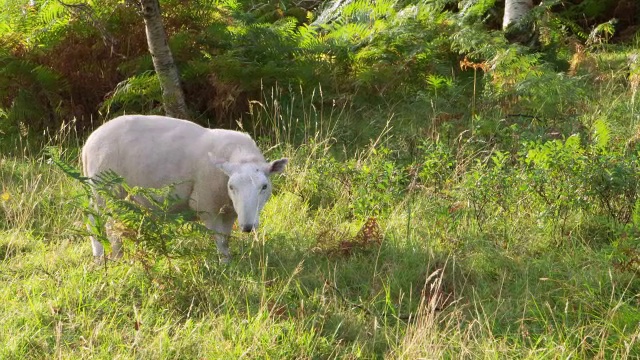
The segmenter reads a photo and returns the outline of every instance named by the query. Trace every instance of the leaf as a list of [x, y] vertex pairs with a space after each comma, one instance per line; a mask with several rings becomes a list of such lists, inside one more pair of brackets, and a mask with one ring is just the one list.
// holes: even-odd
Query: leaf
[[45, 154], [49, 157], [49, 161], [59, 167], [64, 173], [72, 178], [81, 181], [84, 185], [89, 179], [83, 176], [81, 170], [80, 170], [66, 162], [61, 159], [61, 155], [59, 149], [53, 146], [45, 147]]
[[595, 145], [598, 150], [604, 151], [609, 143], [610, 139], [610, 132], [609, 127], [606, 121], [601, 119], [599, 119], [594, 122], [593, 129], [594, 135]]
[[564, 146], [568, 149], [570, 149], [575, 152], [580, 152], [580, 137], [578, 134], [574, 134], [570, 136], [569, 136], [565, 142]]

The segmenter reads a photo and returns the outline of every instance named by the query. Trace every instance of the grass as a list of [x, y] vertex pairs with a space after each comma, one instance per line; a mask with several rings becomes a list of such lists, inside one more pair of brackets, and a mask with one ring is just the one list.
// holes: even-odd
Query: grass
[[[276, 132], [268, 145], [262, 133], [268, 157], [289, 156], [292, 160], [285, 176], [274, 179], [275, 194], [263, 211], [262, 228], [253, 235], [234, 233], [231, 246], [235, 259], [228, 267], [219, 263], [214, 252], [201, 252], [175, 258], [155, 256], [144, 262], [145, 248], [130, 244], [124, 260], [99, 266], [92, 258], [90, 244], [83, 231], [82, 188], [38, 152], [25, 145], [0, 155], [0, 359], [51, 358], [272, 358], [321, 359], [325, 358], [452, 359], [464, 358], [583, 359], [631, 359], [640, 357], [640, 290], [632, 260], [639, 257], [636, 249], [620, 254], [621, 244], [637, 238], [636, 223], [604, 215], [601, 205], [582, 206], [577, 200], [562, 214], [540, 199], [534, 188], [520, 185], [545, 174], [523, 165], [526, 154], [520, 147], [504, 168], [496, 158], [500, 148], [481, 136], [459, 137], [448, 145], [437, 139], [419, 146], [409, 142], [421, 140], [393, 128], [388, 117], [378, 120], [378, 133], [355, 149], [339, 145], [352, 134], [337, 125], [351, 123], [349, 109], [303, 109], [299, 119], [282, 109], [254, 103], [264, 110], [254, 123]], [[591, 104], [610, 121], [612, 144], [623, 143], [637, 126], [637, 108], [611, 91], [616, 100]], [[81, 137], [65, 127], [49, 140], [67, 162], [75, 165]], [[380, 228], [361, 229], [371, 215]], [[572, 185], [566, 172], [549, 174]], [[292, 135], [297, 125], [308, 131], [299, 139]], [[610, 152], [616, 162], [636, 161], [627, 157]], [[588, 126], [599, 117], [585, 114], [581, 121]], [[401, 149], [411, 149], [412, 159], [403, 158]], [[191, 236], [191, 243], [207, 240]], [[558, 185], [558, 191], [573, 191]], [[572, 192], [559, 194], [571, 198]]]
[[[313, 209], [295, 193], [296, 177], [304, 176], [306, 163], [293, 152], [291, 175], [277, 181], [279, 191], [264, 210], [264, 227], [254, 238], [237, 234], [231, 247], [237, 258], [230, 266], [219, 265], [214, 254], [171, 261], [159, 257], [150, 269], [129, 258], [103, 267], [94, 263], [88, 241], [74, 232], [83, 216], [72, 200], [79, 194], [78, 185], [40, 157], [2, 158], [0, 171], [5, 193], [11, 197], [2, 203], [1, 268], [0, 358], [407, 358], [634, 358], [639, 355], [640, 317], [636, 295], [638, 289], [632, 277], [617, 273], [604, 252], [577, 241], [560, 247], [504, 248], [465, 220], [456, 222], [434, 199], [417, 194], [408, 238], [406, 205], [402, 204], [383, 221], [384, 240], [380, 247], [372, 246], [348, 255], [327, 251], [333, 241], [344, 241], [355, 235], [363, 221], [340, 216], [344, 209]], [[530, 243], [545, 242], [544, 233], [531, 233], [518, 236]]]

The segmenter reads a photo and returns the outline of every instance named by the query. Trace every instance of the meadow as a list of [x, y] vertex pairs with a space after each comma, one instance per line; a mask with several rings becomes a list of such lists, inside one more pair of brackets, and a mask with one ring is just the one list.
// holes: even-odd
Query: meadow
[[[19, 136], [0, 159], [0, 177], [2, 181], [0, 247], [2, 290], [0, 357], [5, 359], [46, 358], [526, 358], [635, 358], [640, 355], [638, 285], [640, 203], [637, 199], [637, 153], [615, 145], [624, 134], [609, 112], [624, 110], [634, 116], [626, 126], [637, 129], [638, 106], [623, 99], [594, 107], [591, 125], [567, 137], [538, 141], [488, 144], [479, 124], [475, 133], [447, 141], [429, 136], [429, 127], [413, 138], [405, 126], [392, 127], [385, 117], [374, 118], [367, 131], [346, 125], [355, 113], [343, 108], [318, 109], [302, 106], [301, 117], [276, 109], [277, 101], [265, 104], [251, 124], [265, 123], [271, 132], [258, 140], [269, 158], [285, 155], [292, 159], [285, 175], [274, 178], [274, 195], [263, 211], [261, 229], [248, 235], [235, 231], [230, 244], [235, 258], [229, 266], [219, 263], [214, 244], [201, 232], [177, 219], [150, 212], [136, 214], [115, 207], [110, 211], [136, 225], [123, 230], [127, 252], [124, 259], [100, 264], [93, 260], [84, 224], [88, 198], [82, 184], [54, 163], [56, 158], [71, 169], [79, 167], [78, 153], [83, 140], [71, 124], [48, 136], [41, 144]], [[296, 120], [304, 132], [294, 133]]]
[[[79, 151], [92, 128], [122, 113], [162, 113], [162, 93], [147, 50], [141, 17], [129, 2], [112, 0], [82, 4], [8, 1], [0, 13], [0, 197], [0, 359], [640, 359], [640, 103], [637, 92], [640, 82], [640, 37], [630, 16], [624, 27], [607, 19], [600, 1], [588, 0], [574, 5], [545, 0], [531, 12], [531, 42], [509, 41], [500, 28], [500, 1], [355, 1], [326, 18], [319, 10], [324, 1], [307, 10], [295, 1], [264, 4], [242, 1], [162, 1], [166, 26], [193, 120], [205, 125], [243, 129], [255, 138], [268, 159], [290, 158], [285, 174], [273, 177], [274, 193], [261, 214], [261, 228], [248, 235], [235, 230], [230, 241], [233, 262], [222, 265], [209, 234], [179, 214], [144, 208], [131, 201], [111, 198], [104, 212], [118, 220], [118, 231], [125, 240], [125, 257], [100, 263], [93, 259], [86, 224], [90, 192], [79, 175]], [[635, 35], [620, 36], [620, 30], [636, 29]], [[593, 13], [588, 23], [581, 22], [587, 10]]]

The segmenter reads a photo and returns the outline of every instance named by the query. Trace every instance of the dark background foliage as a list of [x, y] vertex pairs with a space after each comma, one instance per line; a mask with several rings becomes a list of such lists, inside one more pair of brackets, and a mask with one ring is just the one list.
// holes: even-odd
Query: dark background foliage
[[[441, 88], [439, 97], [456, 102], [456, 96], [470, 96], [470, 80], [474, 72], [468, 67], [462, 70], [457, 64], [466, 56], [477, 62], [489, 60], [507, 46], [498, 30], [501, 22], [503, 1], [376, 2], [375, 6], [361, 1], [352, 2], [327, 22], [318, 24], [320, 11], [331, 4], [318, 1], [223, 2], [202, 0], [191, 2], [160, 1], [171, 48], [180, 71], [189, 108], [197, 121], [217, 126], [232, 127], [247, 114], [249, 101], [262, 99], [266, 88], [304, 85], [305, 90], [321, 86], [328, 99], [341, 99], [363, 105], [379, 102], [414, 102], [434, 95], [434, 89]], [[33, 6], [10, 0], [4, 14], [3, 32], [0, 36], [0, 128], [5, 132], [15, 132], [20, 126], [37, 131], [59, 127], [61, 123], [75, 118], [77, 126], [85, 128], [121, 113], [159, 112], [161, 97], [147, 49], [143, 23], [135, 2], [110, 0], [87, 4], [80, 2], [36, 2]], [[567, 70], [576, 45], [587, 42], [594, 27], [612, 20], [614, 31], [606, 40], [610, 42], [631, 42], [638, 29], [637, 5], [629, 0], [603, 0], [538, 2], [533, 14], [535, 38], [526, 52], [541, 59], [540, 65]], [[439, 78], [452, 78], [446, 87], [440, 86]], [[443, 91], [456, 87], [445, 97]]]

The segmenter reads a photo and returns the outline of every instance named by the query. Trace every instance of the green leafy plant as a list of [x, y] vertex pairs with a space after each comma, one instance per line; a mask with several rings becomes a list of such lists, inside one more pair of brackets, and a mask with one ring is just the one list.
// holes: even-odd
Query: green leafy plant
[[56, 72], [46, 67], [10, 54], [4, 54], [0, 53], [0, 109], [3, 109], [3, 119], [0, 123], [0, 130], [7, 132], [16, 132], [20, 126], [40, 131], [47, 129], [53, 116], [64, 112], [65, 107], [63, 99], [68, 95], [69, 84]]
[[529, 179], [532, 187], [546, 206], [545, 216], [550, 217], [561, 234], [565, 232], [568, 217], [573, 209], [580, 208], [588, 204], [582, 180], [580, 176], [585, 170], [587, 163], [585, 152], [581, 145], [579, 136], [573, 135], [564, 141], [558, 140], [549, 141], [543, 144], [531, 144], [526, 154], [526, 162], [531, 168]]
[[[175, 211], [181, 208], [182, 201], [172, 195], [173, 185], [158, 189], [134, 187], [128, 186], [122, 177], [112, 171], [101, 173], [92, 178], [87, 178], [81, 175], [80, 171], [62, 160], [55, 151], [49, 151], [52, 161], [71, 178], [81, 183], [86, 195], [78, 204], [86, 216], [93, 216], [95, 223], [88, 223], [88, 235], [94, 236], [106, 249], [110, 248], [109, 237], [116, 236], [124, 240], [123, 244], [132, 257], [143, 264], [150, 271], [159, 259], [171, 259], [216, 254], [214, 242], [201, 241], [201, 238], [211, 236], [210, 232], [205, 226], [193, 221], [196, 215], [189, 211]], [[105, 230], [108, 223], [112, 234], [107, 234]]]
[[457, 163], [455, 155], [450, 147], [442, 141], [429, 141], [423, 140], [422, 144], [418, 146], [420, 157], [416, 162], [418, 169], [418, 179], [421, 185], [430, 188], [432, 187], [438, 190], [441, 190], [451, 186], [455, 180], [455, 170]]
[[632, 217], [631, 222], [618, 229], [616, 237], [612, 244], [612, 251], [610, 256], [611, 260], [615, 267], [622, 271], [634, 274], [640, 274], [640, 200], [637, 200], [633, 208]]
[[367, 219], [368, 217], [388, 214], [391, 210], [395, 199], [405, 193], [409, 182], [407, 170], [392, 160], [390, 151], [382, 146], [375, 149], [367, 156], [359, 160], [354, 160], [343, 163], [331, 158], [320, 158], [313, 168], [305, 174], [305, 184], [301, 191], [303, 198], [314, 208], [330, 208], [338, 205], [345, 206], [337, 201], [345, 195], [348, 199], [348, 207], [352, 216], [358, 219]]
[[392, 208], [393, 201], [406, 191], [409, 179], [406, 170], [398, 166], [397, 163], [390, 158], [391, 153], [387, 148], [380, 147], [372, 151], [371, 155], [359, 164], [352, 162], [348, 169], [348, 176], [350, 179], [348, 192], [350, 193], [351, 201], [350, 206], [355, 216], [359, 218], [365, 218], [372, 216], [388, 213]]
[[564, 141], [558, 140], [549, 141], [543, 144], [530, 144], [526, 159], [527, 163], [530, 167], [529, 180], [539, 196], [548, 207], [549, 214], [562, 222], [561, 230], [565, 228], [567, 217], [576, 210], [605, 214], [616, 222], [627, 223], [631, 220], [634, 207], [636, 203], [639, 186], [637, 178], [638, 162], [636, 155], [627, 155], [612, 147], [610, 141], [610, 131], [606, 122], [598, 119], [593, 126], [592, 137], [585, 142], [577, 135], [571, 136]]
[[588, 196], [599, 204], [609, 217], [621, 223], [627, 223], [633, 220], [634, 206], [637, 206], [638, 193], [640, 186], [637, 175], [640, 170], [637, 154], [626, 154], [613, 147], [610, 141], [611, 137], [609, 126], [606, 121], [600, 119], [594, 122], [592, 134], [592, 142], [590, 148], [589, 161], [584, 176]]
[[130, 77], [118, 84], [112, 93], [102, 105], [102, 110], [111, 117], [126, 113], [126, 110], [136, 109], [137, 112], [147, 114], [157, 111], [158, 106], [162, 101], [162, 95], [159, 82], [156, 75], [151, 72], [146, 72], [139, 75]]

